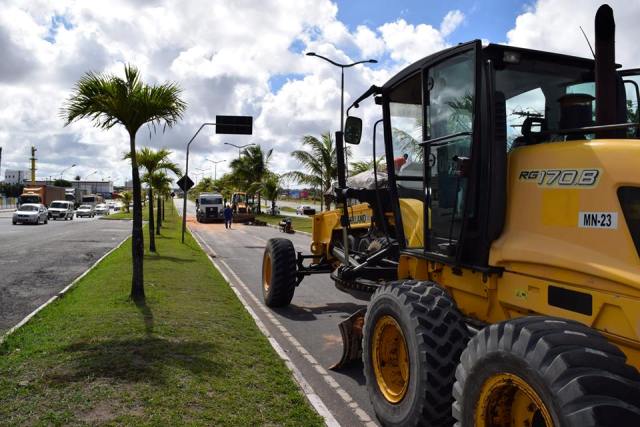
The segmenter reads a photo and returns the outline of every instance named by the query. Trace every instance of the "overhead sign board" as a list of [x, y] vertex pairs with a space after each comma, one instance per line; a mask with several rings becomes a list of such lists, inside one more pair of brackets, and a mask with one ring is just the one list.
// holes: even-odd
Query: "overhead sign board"
[[234, 116], [216, 115], [216, 134], [227, 134], [252, 135], [252, 128], [253, 116]]

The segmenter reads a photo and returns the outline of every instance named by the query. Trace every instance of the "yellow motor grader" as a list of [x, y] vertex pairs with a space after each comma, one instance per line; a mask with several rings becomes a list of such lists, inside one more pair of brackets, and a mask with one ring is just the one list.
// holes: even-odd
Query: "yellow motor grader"
[[[267, 306], [289, 305], [297, 285], [308, 274], [329, 274], [338, 288], [369, 301], [366, 308], [340, 325], [346, 350], [340, 365], [361, 357], [371, 403], [382, 425], [473, 426], [640, 426], [640, 137], [638, 109], [640, 70], [620, 70], [614, 61], [614, 12], [605, 4], [596, 15], [595, 59], [590, 59], [473, 41], [433, 54], [404, 69], [381, 87], [374, 86], [351, 105], [355, 107], [371, 95], [381, 107], [387, 177], [372, 188], [348, 188], [345, 184], [342, 133], [337, 133], [338, 187], [335, 192], [342, 208], [314, 215], [311, 254], [297, 255], [289, 239], [270, 239], [265, 250], [263, 262], [263, 294]], [[359, 144], [363, 123], [356, 116], [347, 117], [344, 136], [346, 143]]]

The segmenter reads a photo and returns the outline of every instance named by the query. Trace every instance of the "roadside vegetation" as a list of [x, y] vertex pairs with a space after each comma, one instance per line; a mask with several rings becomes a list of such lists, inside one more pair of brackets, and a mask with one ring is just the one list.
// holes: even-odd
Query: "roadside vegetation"
[[180, 220], [172, 204], [168, 204], [162, 234], [157, 237], [157, 252], [145, 251], [145, 269], [146, 301], [135, 304], [126, 298], [131, 272], [131, 240], [112, 253], [62, 298], [54, 302], [0, 345], [0, 424], [9, 425], [185, 425], [260, 425], [321, 426], [323, 421], [310, 407], [292, 379], [290, 373], [252, 321], [227, 284], [189, 234], [184, 245], [180, 243]]
[[143, 255], [144, 251], [142, 228], [142, 209], [141, 184], [136, 153], [136, 134], [143, 125], [148, 124], [150, 130], [170, 128], [180, 120], [186, 108], [186, 103], [180, 98], [181, 90], [178, 85], [171, 83], [156, 85], [149, 85], [142, 82], [139, 70], [131, 65], [125, 65], [124, 70], [125, 78], [110, 74], [96, 74], [89, 71], [78, 81], [72, 93], [61, 110], [61, 115], [67, 125], [82, 119], [90, 119], [96, 127], [108, 130], [117, 125], [123, 126], [129, 135], [129, 150], [132, 173], [134, 214], [132, 224], [132, 268], [130, 297], [136, 301], [145, 301], [144, 285]]

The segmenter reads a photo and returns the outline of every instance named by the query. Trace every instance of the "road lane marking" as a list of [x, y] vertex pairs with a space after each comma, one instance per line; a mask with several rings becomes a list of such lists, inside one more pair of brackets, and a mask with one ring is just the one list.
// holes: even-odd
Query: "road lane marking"
[[265, 336], [280, 358], [284, 361], [286, 366], [292, 373], [296, 381], [304, 394], [316, 411], [324, 420], [326, 425], [330, 427], [339, 427], [340, 425], [331, 412], [326, 406], [320, 397], [313, 389], [309, 382], [305, 379], [302, 373], [286, 353], [286, 352], [268, 330], [262, 321], [245, 299], [240, 290], [236, 287], [223, 270], [222, 265], [236, 278], [236, 282], [250, 297], [254, 297], [252, 293], [223, 260], [217, 259], [216, 253], [204, 239], [196, 233], [190, 230], [196, 241], [202, 247], [206, 247], [210, 253], [208, 257], [213, 264], [236, 295], [243, 306], [251, 316], [261, 332]]

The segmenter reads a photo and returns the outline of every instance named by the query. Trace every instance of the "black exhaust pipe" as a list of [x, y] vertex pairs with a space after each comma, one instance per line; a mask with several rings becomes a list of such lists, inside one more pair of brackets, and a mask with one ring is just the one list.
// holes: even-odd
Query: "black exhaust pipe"
[[[604, 4], [599, 7], [595, 17], [595, 84], [596, 106], [596, 126], [617, 124], [617, 77], [615, 59], [615, 23], [612, 9], [608, 4]], [[601, 131], [596, 134], [596, 138], [610, 138], [615, 137], [620, 131]]]

